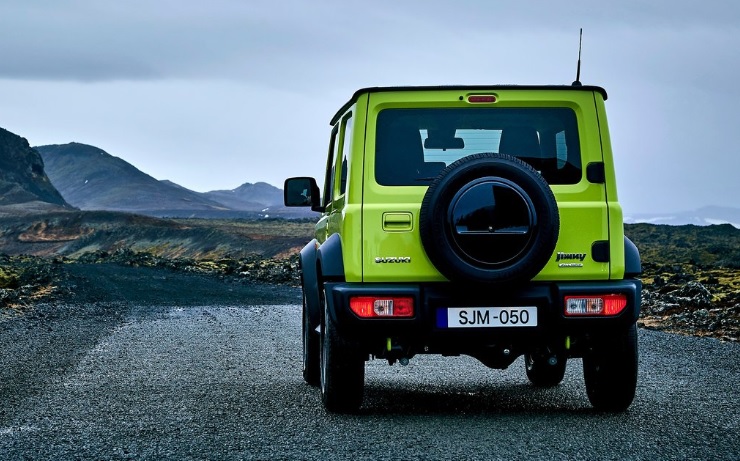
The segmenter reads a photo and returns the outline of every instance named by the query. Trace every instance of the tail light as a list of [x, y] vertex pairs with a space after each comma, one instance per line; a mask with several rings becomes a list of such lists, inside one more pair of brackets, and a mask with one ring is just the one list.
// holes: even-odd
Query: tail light
[[360, 297], [350, 297], [350, 308], [358, 317], [365, 318], [375, 318], [412, 317], [414, 313], [413, 297], [401, 297], [364, 296]]
[[565, 305], [564, 312], [566, 316], [614, 316], [620, 314], [625, 308], [627, 304], [627, 299], [626, 295], [620, 294], [610, 294], [608, 295], [570, 296], [565, 296]]

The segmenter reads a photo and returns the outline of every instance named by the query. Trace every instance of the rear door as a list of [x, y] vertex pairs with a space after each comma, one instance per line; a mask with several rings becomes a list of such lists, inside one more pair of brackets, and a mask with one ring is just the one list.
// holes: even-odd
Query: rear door
[[[535, 280], [603, 280], [609, 277], [609, 262], [595, 260], [592, 248], [608, 241], [609, 225], [605, 185], [598, 173], [603, 162], [594, 95], [587, 91], [492, 89], [472, 92], [464, 89], [439, 91], [386, 91], [371, 93], [369, 97], [365, 146], [363, 201], [363, 280], [367, 282], [436, 281], [445, 280], [425, 255], [419, 234], [419, 212], [421, 203], [429, 184], [445, 166], [462, 157], [479, 152], [500, 152], [518, 156], [540, 171], [548, 181], [558, 202], [561, 225], [556, 251]], [[472, 97], [480, 94], [495, 95], [494, 101]], [[518, 144], [537, 147], [518, 148]]]

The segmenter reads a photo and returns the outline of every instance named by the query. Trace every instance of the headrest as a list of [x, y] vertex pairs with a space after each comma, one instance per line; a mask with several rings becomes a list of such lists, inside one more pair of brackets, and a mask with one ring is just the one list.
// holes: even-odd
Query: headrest
[[520, 157], [541, 158], [541, 153], [538, 133], [533, 127], [518, 126], [506, 128], [502, 131], [499, 147], [499, 153]]

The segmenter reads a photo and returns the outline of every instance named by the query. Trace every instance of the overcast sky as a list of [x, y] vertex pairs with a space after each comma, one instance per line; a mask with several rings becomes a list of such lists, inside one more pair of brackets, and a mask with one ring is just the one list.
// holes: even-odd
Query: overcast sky
[[609, 95], [607, 107], [616, 162], [620, 200], [626, 213], [681, 211], [711, 205], [740, 207], [740, 2], [671, 0], [637, 1], [424, 1], [175, 0], [0, 0], [0, 126], [28, 139], [31, 145], [89, 143], [125, 160], [158, 179], [168, 179], [194, 190], [232, 189], [246, 182], [266, 181], [281, 188], [285, 176], [310, 175], [322, 182], [331, 116], [357, 89], [365, 86], [510, 83], [523, 84], [569, 84], [575, 77], [579, 28], [584, 28], [582, 82], [605, 87]]

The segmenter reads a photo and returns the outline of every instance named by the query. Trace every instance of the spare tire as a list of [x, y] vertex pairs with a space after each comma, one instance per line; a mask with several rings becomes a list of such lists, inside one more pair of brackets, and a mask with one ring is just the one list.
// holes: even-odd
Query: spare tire
[[559, 216], [556, 200], [548, 184], [538, 172], [528, 164], [512, 156], [494, 153], [483, 153], [465, 157], [447, 166], [431, 184], [424, 197], [420, 212], [420, 233], [423, 246], [430, 260], [441, 274], [450, 280], [484, 283], [522, 282], [531, 280], [544, 266], [553, 254], [559, 234]]

